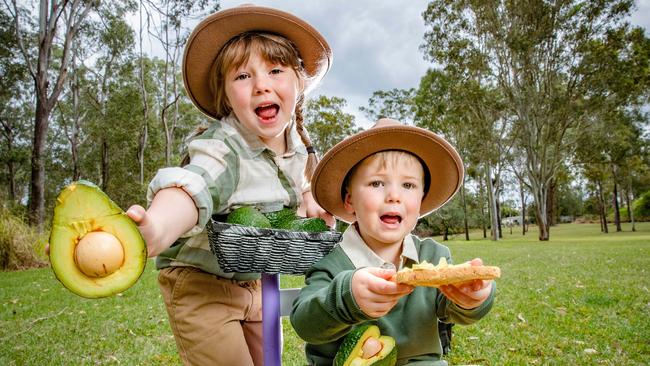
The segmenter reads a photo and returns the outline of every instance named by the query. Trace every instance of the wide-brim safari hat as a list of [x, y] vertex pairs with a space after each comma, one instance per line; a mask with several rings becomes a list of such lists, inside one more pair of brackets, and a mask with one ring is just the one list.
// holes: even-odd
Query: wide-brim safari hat
[[392, 119], [380, 119], [373, 127], [347, 138], [336, 145], [325, 154], [317, 166], [312, 179], [312, 193], [317, 203], [324, 209], [335, 216], [347, 222], [355, 222], [355, 216], [346, 212], [344, 205], [344, 180], [352, 168], [368, 156], [382, 151], [397, 150], [408, 152], [418, 157], [424, 166], [428, 182], [428, 188], [421, 204], [420, 216], [424, 216], [441, 207], [455, 195], [463, 181], [464, 169], [461, 157], [452, 145], [439, 135], [422, 128], [404, 125]]
[[210, 71], [215, 60], [222, 47], [232, 38], [244, 32], [251, 31], [262, 31], [281, 35], [293, 42], [296, 47], [303, 61], [305, 70], [309, 78], [306, 85], [306, 93], [310, 86], [316, 85], [329, 69], [332, 61], [332, 53], [330, 47], [324, 37], [314, 28], [303, 20], [289, 13], [275, 9], [246, 4], [213, 13], [200, 22], [194, 29], [188, 39], [185, 46], [182, 69], [185, 88], [192, 102], [203, 112], [209, 116], [215, 117], [216, 113], [213, 93], [210, 86]]

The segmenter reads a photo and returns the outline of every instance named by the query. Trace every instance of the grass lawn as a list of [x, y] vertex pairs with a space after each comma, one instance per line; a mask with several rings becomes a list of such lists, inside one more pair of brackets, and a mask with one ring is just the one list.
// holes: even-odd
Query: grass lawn
[[[538, 242], [534, 230], [523, 237], [515, 227], [512, 236], [507, 229], [503, 241], [493, 242], [477, 237], [468, 242], [461, 235], [447, 242], [456, 263], [480, 256], [486, 264], [501, 266], [502, 272], [495, 305], [491, 314], [473, 326], [454, 326], [453, 349], [448, 359], [451, 364], [516, 365], [650, 365], [650, 223], [641, 223], [634, 234], [624, 225], [624, 232], [601, 234], [597, 224], [566, 224], [551, 228], [551, 242]], [[0, 274], [0, 365], [171, 365], [180, 364], [156, 282], [156, 270], [150, 261], [143, 276], [135, 286], [119, 296], [97, 300], [84, 299], [72, 294], [56, 281], [49, 268]], [[302, 343], [284, 318], [285, 351], [283, 358], [285, 365], [303, 365]], [[282, 277], [282, 287], [298, 287], [302, 285], [302, 277]]]

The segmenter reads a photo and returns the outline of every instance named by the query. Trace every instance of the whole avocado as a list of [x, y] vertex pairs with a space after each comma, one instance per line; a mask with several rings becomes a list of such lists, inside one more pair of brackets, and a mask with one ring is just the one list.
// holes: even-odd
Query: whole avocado
[[259, 210], [252, 206], [243, 206], [234, 210], [228, 215], [226, 219], [226, 223], [235, 224], [245, 226], [255, 227], [262, 228], [272, 228], [271, 224], [264, 214], [262, 214]]

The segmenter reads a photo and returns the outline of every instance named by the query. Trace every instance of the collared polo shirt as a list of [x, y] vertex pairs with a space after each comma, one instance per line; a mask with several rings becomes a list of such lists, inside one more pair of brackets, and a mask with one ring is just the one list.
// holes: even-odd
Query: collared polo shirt
[[[367, 245], [363, 240], [356, 228], [355, 223], [348, 227], [344, 233], [341, 241], [339, 244], [342, 249], [356, 268], [371, 267], [379, 267], [396, 269], [393, 263], [387, 262], [379, 256], [371, 249]], [[410, 259], [415, 263], [419, 263], [417, 251], [411, 233], [403, 239], [402, 252], [400, 256], [400, 264], [398, 270], [404, 268], [406, 261]]]
[[171, 266], [193, 266], [222, 277], [244, 280], [259, 278], [258, 274], [240, 274], [226, 273], [221, 270], [215, 256], [210, 252], [208, 239], [205, 227], [209, 222], [212, 215], [224, 215], [241, 206], [253, 205], [265, 212], [278, 210], [284, 207], [298, 207], [302, 200], [302, 193], [310, 188], [303, 174], [307, 159], [307, 152], [296, 130], [294, 121], [284, 130], [287, 146], [286, 152], [280, 155], [276, 154], [263, 143], [257, 135], [247, 130], [232, 114], [220, 121], [216, 121], [203, 133], [195, 138], [188, 144], [189, 164], [183, 167], [172, 167], [160, 169], [149, 185], [147, 195], [148, 204], [159, 190], [171, 187], [179, 187], [189, 194], [198, 209], [199, 215], [197, 225], [187, 232], [168, 249], [161, 253], [156, 260], [156, 264], [159, 269]]

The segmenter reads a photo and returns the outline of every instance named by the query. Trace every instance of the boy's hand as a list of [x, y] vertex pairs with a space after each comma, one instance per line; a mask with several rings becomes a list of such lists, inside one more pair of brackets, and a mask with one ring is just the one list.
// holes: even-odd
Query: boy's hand
[[336, 221], [334, 217], [319, 206], [314, 199], [311, 191], [303, 192], [303, 201], [297, 212], [299, 216], [308, 217], [318, 217], [324, 220], [327, 225], [331, 228], [335, 228]]
[[384, 269], [375, 267], [361, 268], [353, 274], [352, 281], [352, 293], [355, 300], [363, 312], [370, 317], [377, 318], [382, 316], [389, 312], [395, 305], [401, 297], [409, 294], [413, 291], [413, 287], [401, 284], [391, 281], [391, 277], [395, 274], [395, 270], [391, 269]]
[[[440, 291], [449, 299], [457, 305], [465, 309], [472, 309], [481, 305], [489, 296], [491, 292], [493, 284], [492, 280], [488, 281], [484, 280], [475, 280], [457, 284], [440, 286]], [[473, 266], [480, 266], [483, 264], [481, 258], [475, 258], [469, 262]]]

